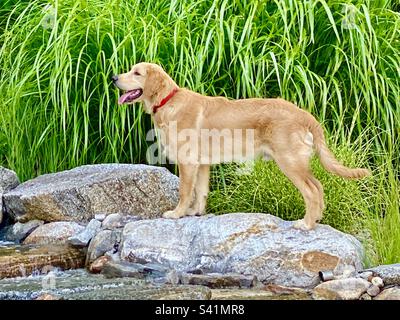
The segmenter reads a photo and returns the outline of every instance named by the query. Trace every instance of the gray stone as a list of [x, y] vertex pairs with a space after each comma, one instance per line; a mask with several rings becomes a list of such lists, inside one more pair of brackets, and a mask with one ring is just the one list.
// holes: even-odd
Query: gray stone
[[88, 224], [84, 230], [78, 234], [74, 235], [68, 239], [68, 243], [75, 246], [86, 247], [89, 243], [92, 238], [96, 235], [101, 228], [101, 222], [95, 219], [92, 219]]
[[376, 286], [380, 288], [382, 288], [384, 286], [384, 282], [383, 282], [382, 278], [378, 277], [374, 277], [371, 279], [371, 283]]
[[[65, 300], [161, 300], [165, 299], [172, 300], [185, 300], [198, 299], [202, 300], [211, 298], [211, 291], [209, 288], [197, 286], [189, 286], [153, 285], [144, 280], [132, 278], [105, 278], [103, 275], [91, 274], [83, 270], [74, 270], [60, 273], [54, 273], [52, 277], [54, 280], [54, 286], [51, 286], [51, 281], [48, 275], [38, 276], [26, 278], [8, 279], [0, 280], [0, 300], [29, 300], [36, 299], [46, 294]], [[42, 287], [44, 283], [48, 283], [47, 288]], [[79, 249], [72, 248], [74, 251]]]
[[383, 281], [385, 285], [400, 285], [400, 263], [396, 264], [386, 265], [382, 265], [372, 268], [365, 270], [367, 271], [371, 271], [375, 275], [379, 276]]
[[367, 291], [370, 286], [369, 282], [363, 279], [359, 278], [349, 278], [345, 279], [333, 280], [322, 283], [314, 288], [312, 295], [314, 299], [319, 300], [357, 300]]
[[106, 253], [110, 251], [117, 251], [117, 247], [121, 240], [122, 231], [116, 230], [102, 230], [96, 234], [94, 238], [90, 241], [87, 254], [86, 264], [89, 265], [98, 258]]
[[180, 283], [187, 285], [199, 285], [206, 286], [212, 288], [224, 288], [231, 287], [248, 288], [252, 287], [256, 284], [257, 278], [253, 276], [229, 273], [225, 274], [214, 273], [204, 274], [199, 274], [182, 273], [180, 276]]
[[367, 293], [368, 295], [372, 297], [373, 297], [377, 296], [380, 292], [380, 288], [379, 287], [375, 285], [372, 285], [368, 288]]
[[4, 194], [4, 199], [7, 210], [14, 219], [22, 222], [34, 219], [49, 221], [67, 221], [67, 220], [88, 222], [98, 213], [118, 213], [138, 215], [144, 218], [151, 218], [160, 217], [163, 212], [174, 208], [178, 201], [179, 179], [165, 168], [143, 165], [119, 164], [101, 164], [97, 165], [86, 165], [70, 170], [52, 174], [43, 175], [23, 183], [16, 188]]
[[114, 213], [116, 214], [111, 214], [106, 217], [102, 223], [102, 228], [111, 230], [124, 227], [127, 223], [135, 221], [140, 220], [140, 217], [136, 216], [122, 215], [123, 214]]
[[4, 214], [3, 209], [3, 195], [4, 193], [9, 191], [18, 186], [20, 182], [18, 177], [15, 172], [6, 168], [0, 166], [0, 223], [2, 223]]
[[79, 233], [84, 230], [84, 226], [82, 226], [78, 223], [69, 221], [70, 222], [54, 222], [42, 225], [37, 228], [24, 240], [23, 244], [66, 244], [70, 237]]
[[400, 300], [400, 288], [399, 286], [395, 286], [395, 287], [388, 288], [383, 290], [379, 295], [374, 298], [374, 300]]
[[318, 271], [323, 270], [330, 270], [337, 271], [341, 274], [346, 267], [359, 271], [362, 267], [362, 260], [363, 256], [361, 244], [353, 237], [338, 231], [326, 225], [318, 225], [314, 230], [308, 231], [299, 230], [293, 227], [293, 222], [287, 222], [277, 217], [265, 214], [257, 214], [237, 213], [217, 216], [197, 217], [187, 217], [176, 220], [167, 219], [144, 220], [128, 223], [124, 228], [122, 242], [121, 259], [132, 261], [139, 259], [148, 262], [160, 263], [171, 269], [175, 269], [180, 272], [188, 272], [195, 269], [200, 269], [205, 272], [232, 273], [255, 275], [261, 281], [291, 287], [299, 287], [310, 288], [319, 283]]
[[22, 223], [18, 222], [14, 224], [7, 227], [4, 236], [4, 240], [14, 242], [20, 243], [22, 241], [31, 233], [37, 228], [42, 225], [43, 225], [44, 222], [39, 220], [31, 220], [26, 223]]

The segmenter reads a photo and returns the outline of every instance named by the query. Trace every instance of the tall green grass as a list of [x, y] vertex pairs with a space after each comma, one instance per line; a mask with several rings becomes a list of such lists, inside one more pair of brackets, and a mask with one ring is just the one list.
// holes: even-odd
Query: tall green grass
[[[110, 76], [129, 69], [137, 61], [150, 61], [162, 64], [179, 85], [210, 95], [222, 95], [233, 98], [256, 97], [283, 97], [310, 111], [324, 124], [334, 146], [349, 146], [361, 137], [368, 149], [354, 149], [379, 178], [366, 192], [372, 194], [367, 206], [368, 218], [378, 221], [369, 225], [370, 236], [387, 248], [392, 245], [400, 248], [400, 232], [392, 224], [398, 221], [400, 86], [400, 18], [398, 1], [392, 0], [312, 0], [304, 1], [282, 0], [257, 1], [243, 0], [158, 1], [122, 0], [39, 0], [29, 1], [7, 0], [0, 5], [0, 162], [17, 171], [22, 180], [44, 173], [57, 171], [88, 163], [115, 162], [144, 162], [147, 144], [145, 136], [152, 123], [138, 106], [117, 106], [118, 91], [111, 85]], [[396, 256], [391, 258], [385, 250], [377, 248], [378, 261], [400, 259], [400, 249], [394, 250]], [[213, 190], [229, 187], [223, 179]], [[44, 9], [49, 3], [54, 9]], [[219, 174], [223, 173], [224, 167], [219, 167]], [[299, 207], [293, 202], [294, 211]]]

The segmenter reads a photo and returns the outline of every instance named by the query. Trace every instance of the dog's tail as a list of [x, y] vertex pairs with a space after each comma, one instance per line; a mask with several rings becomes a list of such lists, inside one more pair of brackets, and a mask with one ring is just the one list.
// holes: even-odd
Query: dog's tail
[[360, 168], [348, 168], [338, 161], [332, 153], [328, 148], [326, 144], [323, 130], [320, 124], [314, 122], [309, 128], [313, 136], [313, 143], [315, 151], [319, 158], [321, 163], [326, 170], [330, 172], [345, 178], [354, 179], [359, 179], [370, 175], [371, 173], [368, 169]]

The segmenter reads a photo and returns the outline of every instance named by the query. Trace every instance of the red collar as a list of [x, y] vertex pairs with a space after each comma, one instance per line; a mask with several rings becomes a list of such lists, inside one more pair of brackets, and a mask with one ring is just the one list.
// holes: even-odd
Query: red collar
[[153, 106], [153, 113], [155, 114], [159, 108], [163, 107], [176, 93], [178, 90], [178, 88], [174, 88], [166, 97], [162, 99], [159, 105], [157, 105]]

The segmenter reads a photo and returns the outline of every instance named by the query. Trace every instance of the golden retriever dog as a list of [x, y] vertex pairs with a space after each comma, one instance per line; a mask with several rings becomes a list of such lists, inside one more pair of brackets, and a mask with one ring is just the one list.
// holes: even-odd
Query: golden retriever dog
[[[180, 199], [176, 208], [163, 214], [164, 218], [178, 218], [188, 215], [201, 215], [205, 213], [207, 195], [209, 190], [209, 181], [210, 165], [223, 162], [239, 162], [261, 157], [267, 160], [272, 158], [283, 172], [298, 189], [304, 198], [306, 210], [304, 218], [295, 223], [295, 227], [305, 230], [312, 229], [321, 220], [324, 207], [323, 186], [313, 175], [310, 169], [310, 159], [314, 150], [325, 169], [330, 172], [346, 178], [361, 178], [369, 175], [369, 170], [360, 168], [354, 169], [344, 167], [327, 148], [322, 127], [311, 114], [282, 99], [263, 99], [259, 98], [232, 100], [222, 97], [209, 97], [178, 86], [170, 76], [158, 65], [150, 63], [137, 63], [129, 72], [113, 76], [112, 79], [116, 86], [125, 92], [119, 97], [118, 104], [129, 104], [141, 101], [144, 105], [145, 112], [151, 114], [155, 126], [161, 133], [161, 142], [168, 158], [178, 164], [180, 180]], [[224, 143], [221, 148], [222, 139]]]

